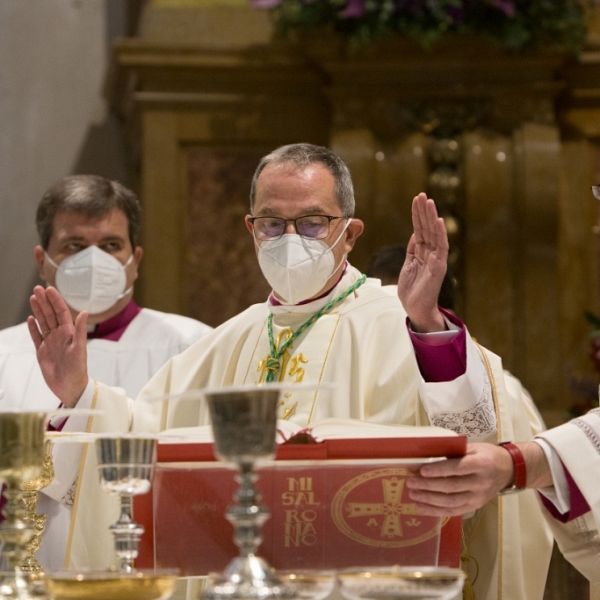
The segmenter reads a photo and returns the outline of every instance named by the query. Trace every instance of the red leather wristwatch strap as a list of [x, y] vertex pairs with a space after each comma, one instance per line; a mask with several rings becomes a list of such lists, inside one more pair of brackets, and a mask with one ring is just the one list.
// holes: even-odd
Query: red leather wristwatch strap
[[527, 473], [525, 459], [520, 449], [513, 442], [501, 442], [499, 445], [505, 448], [510, 454], [513, 462], [514, 470], [514, 476], [512, 488], [517, 489], [523, 489], [526, 487], [527, 479]]

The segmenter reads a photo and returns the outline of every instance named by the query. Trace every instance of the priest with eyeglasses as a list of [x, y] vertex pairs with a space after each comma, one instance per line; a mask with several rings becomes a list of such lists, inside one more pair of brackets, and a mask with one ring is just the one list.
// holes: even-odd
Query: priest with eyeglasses
[[[245, 219], [263, 275], [273, 289], [266, 302], [249, 307], [166, 364], [132, 404], [120, 391], [89, 379], [85, 366], [85, 314], [80, 314], [74, 326], [54, 289], [35, 288], [29, 325], [47, 383], [67, 406], [104, 408], [114, 431], [152, 431], [209, 424], [208, 408], [203, 402], [142, 403], [143, 397], [181, 394], [190, 390], [266, 382], [335, 384], [335, 390], [294, 390], [285, 394], [278, 416], [306, 428], [325, 418], [354, 419], [392, 425], [438, 425], [468, 436], [470, 441], [497, 441], [499, 432], [515, 441], [528, 441], [544, 427], [530, 401], [504, 378], [501, 359], [474, 344], [461, 321], [437, 308], [437, 298], [446, 268], [449, 241], [432, 199], [421, 193], [413, 199], [412, 216], [414, 228], [397, 288], [366, 277], [348, 262], [348, 255], [365, 227], [354, 215], [354, 194], [349, 169], [337, 155], [325, 148], [308, 144], [294, 144], [276, 149], [260, 161], [251, 184], [250, 213]], [[464, 552], [477, 561], [470, 566], [477, 600], [541, 600], [552, 545], [534, 493], [527, 492], [502, 503], [494, 501], [464, 522]], [[73, 478], [79, 477], [68, 561], [71, 567], [102, 567], [111, 561], [110, 497], [99, 492], [92, 452], [73, 464]]]

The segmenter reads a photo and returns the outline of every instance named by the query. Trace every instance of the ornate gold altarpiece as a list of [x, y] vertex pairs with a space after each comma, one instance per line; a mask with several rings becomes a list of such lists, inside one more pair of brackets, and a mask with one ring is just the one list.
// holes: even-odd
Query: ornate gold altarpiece
[[144, 263], [138, 299], [148, 307], [186, 314], [216, 325], [254, 302], [263, 301], [268, 290], [256, 265], [252, 240], [244, 228], [250, 178], [260, 156], [283, 143], [306, 141], [330, 146], [350, 164], [356, 188], [357, 216], [365, 221], [367, 230], [352, 254], [353, 263], [362, 268], [373, 250], [383, 244], [407, 242], [410, 230], [410, 205], [413, 195], [425, 189], [441, 204], [451, 233], [454, 267], [459, 283], [459, 311], [479, 341], [502, 356], [506, 367], [524, 381], [550, 425], [563, 421], [574, 396], [568, 389], [570, 377], [591, 373], [587, 355], [587, 326], [582, 313], [598, 308], [598, 257], [592, 229], [598, 217], [589, 186], [600, 181], [600, 49], [587, 49], [578, 60], [549, 50], [522, 55], [508, 53], [477, 39], [442, 40], [429, 52], [407, 40], [379, 43], [359, 53], [349, 53], [334, 39], [308, 38], [294, 45], [268, 44], [251, 48], [220, 50], [187, 43], [125, 39], [115, 44], [107, 90], [113, 109], [125, 119], [139, 175], [139, 189], [144, 209]]

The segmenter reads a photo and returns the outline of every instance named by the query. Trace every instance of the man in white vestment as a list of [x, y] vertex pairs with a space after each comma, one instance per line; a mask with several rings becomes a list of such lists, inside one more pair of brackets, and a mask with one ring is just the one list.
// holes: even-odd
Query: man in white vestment
[[[67, 303], [72, 321], [84, 310], [87, 314], [87, 367], [92, 377], [112, 386], [122, 387], [129, 396], [135, 397], [144, 385], [169, 358], [180, 353], [213, 328], [187, 317], [141, 308], [132, 300], [133, 288], [143, 250], [137, 243], [140, 224], [141, 210], [135, 194], [118, 183], [98, 176], [78, 175], [63, 178], [47, 190], [38, 206], [36, 220], [40, 241], [34, 252], [41, 279], [57, 288]], [[58, 408], [60, 401], [44, 382], [27, 325], [23, 324], [0, 331], [0, 389], [4, 390], [4, 398], [0, 400], [0, 409], [53, 410]], [[41, 493], [38, 510], [48, 515], [44, 543], [36, 556], [47, 570], [63, 568], [73, 498], [57, 485], [60, 478], [60, 464], [57, 464], [57, 482]]]
[[[473, 343], [459, 320], [438, 310], [437, 298], [446, 267], [448, 242], [442, 218], [438, 218], [434, 202], [421, 193], [413, 200], [413, 232], [396, 293], [358, 272], [346, 260], [364, 225], [355, 217], [351, 177], [345, 164], [330, 150], [304, 143], [281, 147], [262, 159], [253, 178], [247, 227], [253, 238], [261, 271], [274, 290], [267, 300], [234, 317], [168, 363], [152, 378], [133, 405], [122, 393], [90, 378], [82, 358], [85, 317], [80, 315], [73, 326], [59, 295], [52, 289], [35, 288], [29, 325], [47, 383], [67, 406], [105, 408], [104, 416], [86, 419], [80, 426], [92, 432], [107, 428], [150, 432], [209, 423], [207, 406], [201, 402], [143, 403], [144, 397], [183, 393], [190, 390], [275, 381], [286, 382], [335, 383], [336, 390], [286, 392], [278, 416], [306, 427], [329, 416], [400, 425], [439, 425], [468, 435], [470, 441], [529, 440], [543, 428], [534, 409], [513, 383], [504, 379], [500, 359]], [[478, 600], [542, 598], [552, 543], [533, 493], [528, 492], [503, 503], [495, 499], [465, 522], [465, 552], [478, 561], [479, 574], [473, 586]], [[70, 566], [105, 566], [111, 559], [111, 539], [103, 529], [117, 518], [111, 499], [99, 491], [93, 453], [88, 452], [74, 478], [79, 477], [69, 544]], [[474, 577], [474, 563], [466, 565]]]

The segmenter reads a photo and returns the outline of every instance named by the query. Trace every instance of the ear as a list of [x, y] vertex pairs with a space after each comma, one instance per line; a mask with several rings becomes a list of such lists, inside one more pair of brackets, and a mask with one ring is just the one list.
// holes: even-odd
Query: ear
[[364, 224], [362, 220], [353, 218], [346, 230], [345, 248], [345, 252], [348, 253], [352, 250], [357, 239], [364, 231]]
[[45, 252], [43, 248], [39, 245], [37, 245], [34, 250], [34, 254], [35, 260], [37, 267], [39, 276], [43, 281], [47, 281], [47, 278], [44, 273], [45, 269], [46, 261]]
[[137, 245], [134, 250], [133, 255], [134, 271], [133, 280], [137, 279], [139, 274], [138, 270], [140, 262], [143, 256], [143, 248]]
[[143, 248], [139, 246], [136, 246], [134, 251], [133, 254], [133, 260], [137, 267], [139, 264], [143, 256]]
[[249, 219], [253, 218], [252, 217], [252, 215], [246, 215], [245, 218], [245, 223], [246, 227], [251, 234], [253, 235], [253, 226]]

